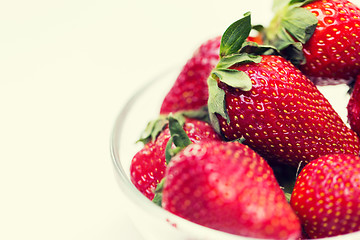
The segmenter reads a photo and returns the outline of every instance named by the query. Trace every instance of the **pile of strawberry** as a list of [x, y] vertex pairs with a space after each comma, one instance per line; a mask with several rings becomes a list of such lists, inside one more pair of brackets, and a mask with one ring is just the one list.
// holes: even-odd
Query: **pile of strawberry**
[[[277, 12], [268, 27], [262, 28], [256, 37], [248, 36], [253, 29], [250, 13], [229, 26], [222, 36], [209, 40], [199, 47], [183, 68], [163, 102], [157, 119], [150, 122], [140, 139], [145, 145], [134, 157], [131, 164], [131, 179], [136, 188], [148, 198], [165, 209], [179, 216], [207, 227], [238, 235], [266, 239], [297, 239], [330, 237], [360, 230], [360, 13], [360, 8], [346, 0], [290, 0], [276, 2], [282, 4], [274, 7]], [[338, 84], [349, 83], [348, 127], [319, 90], [316, 85]]]

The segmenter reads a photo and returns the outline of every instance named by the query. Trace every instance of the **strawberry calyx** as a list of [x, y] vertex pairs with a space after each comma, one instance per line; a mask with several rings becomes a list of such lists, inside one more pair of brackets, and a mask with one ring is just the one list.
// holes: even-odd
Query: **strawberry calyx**
[[249, 35], [251, 31], [252, 28], [251, 23], [251, 16], [250, 12], [244, 13], [244, 17], [238, 20], [229, 26], [222, 36], [220, 46], [220, 58], [231, 55], [232, 54], [236, 54]]
[[[183, 123], [182, 123], [175, 117], [170, 113], [168, 117], [167, 116], [168, 122], [168, 124], [171, 136], [166, 146], [165, 153], [165, 157], [167, 165], [168, 164], [173, 156], [174, 156], [179, 152], [192, 143], [188, 136], [183, 128]], [[153, 202], [159, 206], [161, 206], [162, 198], [162, 193], [165, 180], [165, 176], [158, 184], [155, 190], [155, 194], [153, 200]]]
[[165, 176], [158, 184], [155, 190], [155, 194], [153, 199], [152, 202], [161, 207], [162, 205], [162, 194], [164, 186], [165, 180]]
[[[174, 156], [184, 148], [192, 143], [183, 128], [183, 124], [179, 122], [179, 120], [178, 119], [173, 117], [171, 113], [168, 117], [170, 134], [171, 136], [167, 144], [165, 152], [166, 162], [168, 164], [173, 156]], [[172, 144], [174, 144], [176, 148], [172, 148]]]
[[197, 119], [203, 121], [210, 122], [208, 114], [208, 110], [207, 106], [205, 106], [201, 108], [196, 110], [192, 110], [178, 111], [174, 113], [164, 114], [160, 114], [157, 118], [150, 121], [149, 121], [147, 125], [141, 134], [140, 139], [136, 142], [141, 142], [145, 144], [151, 141], [155, 141], [155, 140], [162, 130], [168, 125], [169, 121], [169, 117], [170, 115], [174, 118], [178, 120], [182, 127], [184, 125], [186, 117], [187, 118]]
[[261, 55], [279, 54], [276, 48], [270, 45], [258, 45], [256, 42], [246, 41], [252, 29], [257, 27], [251, 25], [251, 16], [250, 12], [245, 13], [243, 18], [239, 19], [228, 27], [222, 36], [220, 47], [220, 59], [216, 67], [212, 71], [207, 81], [209, 90], [208, 107], [210, 121], [216, 132], [220, 133], [220, 126], [216, 114], [219, 114], [229, 122], [230, 121], [225, 104], [225, 91], [218, 87], [218, 82], [222, 82], [229, 86], [245, 91], [250, 91], [252, 87], [252, 83], [250, 77], [244, 72], [234, 69], [229, 68], [237, 64], [256, 63], [260, 63], [262, 59]]
[[165, 115], [159, 115], [159, 117], [148, 122], [147, 126], [145, 128], [142, 132], [140, 137], [137, 141], [137, 142], [141, 142], [144, 144], [145, 144], [151, 141], [155, 141], [156, 138], [163, 129], [164, 129], [168, 122], [167, 120], [167, 116]]
[[279, 0], [274, 2], [273, 10], [276, 12], [274, 17], [266, 30], [265, 38], [264, 42], [273, 45], [282, 52], [284, 56], [294, 64], [299, 65], [305, 63], [305, 58], [302, 51], [302, 45], [306, 43], [310, 39], [314, 32], [318, 22], [316, 16], [303, 6], [314, 1], [315, 0], [292, 0], [287, 2], [287, 5], [283, 0]]

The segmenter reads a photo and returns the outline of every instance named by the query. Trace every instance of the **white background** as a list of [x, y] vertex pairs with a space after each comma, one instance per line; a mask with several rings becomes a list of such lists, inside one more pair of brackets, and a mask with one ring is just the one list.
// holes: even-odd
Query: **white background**
[[267, 24], [270, 17], [270, 0], [254, 0], [250, 1], [232, 0], [217, 1], [209, 0], [188, 0], [176, 1], [154, 0], [150, 1], [140, 0], [70, 0], [58, 1], [38, 0], [30, 1], [1, 1], [0, 9], [0, 239], [20, 239], [141, 239], [133, 225], [124, 213], [123, 197], [114, 179], [109, 151], [109, 143], [112, 125], [120, 109], [133, 92], [158, 73], [175, 64], [184, 63], [200, 43], [223, 32], [227, 26], [250, 10], [253, 16], [253, 23]]

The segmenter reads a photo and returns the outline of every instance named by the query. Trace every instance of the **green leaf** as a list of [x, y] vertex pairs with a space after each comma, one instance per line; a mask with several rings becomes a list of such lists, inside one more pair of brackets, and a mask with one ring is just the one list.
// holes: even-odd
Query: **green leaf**
[[250, 77], [244, 72], [233, 69], [213, 69], [212, 74], [216, 75], [219, 79], [222, 82], [234, 88], [237, 88], [244, 91], [250, 91], [252, 87], [252, 83]]
[[173, 144], [173, 140], [171, 136], [166, 145], [165, 152], [165, 159], [167, 164], [168, 164], [173, 156], [173, 154], [171, 150], [172, 144]]
[[173, 140], [172, 136], [167, 143], [165, 150], [165, 159], [167, 164], [169, 164], [169, 163], [173, 157], [183, 149], [185, 148], [183, 147], [176, 147], [172, 148]]
[[261, 62], [261, 56], [257, 56], [248, 54], [236, 54], [229, 56], [225, 56], [222, 58], [220, 60], [217, 66], [215, 67], [218, 69], [225, 69], [230, 67], [236, 64], [241, 63], [248, 63], [252, 62], [257, 63]]
[[195, 110], [189, 110], [181, 111], [180, 113], [185, 117], [189, 118], [196, 119], [204, 121], [209, 122], [208, 110], [207, 105]]
[[169, 122], [169, 128], [173, 142], [174, 143], [176, 147], [184, 148], [192, 143], [188, 136], [187, 135], [179, 121], [170, 115], [168, 118]]
[[[137, 142], [142, 142], [145, 144], [149, 142], [150, 141], [155, 141], [155, 140], [161, 131], [165, 128], [168, 123], [168, 115], [160, 115], [157, 119], [151, 120], [147, 125]], [[206, 121], [210, 122], [209, 121], [207, 106], [205, 106], [199, 109], [195, 110], [193, 110], [179, 111], [173, 114], [173, 118], [177, 119], [181, 126], [183, 126], [185, 122], [185, 117]]]
[[314, 32], [317, 25], [318, 21], [315, 15], [310, 12], [309, 10], [302, 8], [292, 8], [287, 11], [283, 17], [281, 24], [286, 30], [288, 32], [296, 39], [302, 43], [304, 44], [307, 42]]
[[285, 197], [288, 203], [289, 201], [290, 203], [291, 197], [292, 194], [287, 192], [286, 192], [284, 192]]
[[224, 118], [229, 120], [229, 119], [226, 108], [225, 101], [225, 92], [220, 88], [218, 86], [217, 80], [210, 76], [207, 81], [208, 85], [209, 93], [208, 104], [209, 116], [211, 123], [213, 127], [216, 132], [220, 133], [220, 126], [217, 118], [215, 114], [219, 114]]
[[302, 52], [303, 47], [301, 43], [299, 42], [294, 42], [294, 43], [285, 48], [284, 49], [282, 52], [286, 57], [287, 55], [287, 60], [291, 61], [293, 64], [298, 66], [306, 63], [306, 60], [303, 51]]
[[282, 50], [286, 48], [296, 42], [294, 40], [286, 30], [287, 29], [281, 28], [277, 34], [276, 33], [276, 37], [274, 41], [275, 42], [275, 46], [280, 50]]
[[[249, 42], [245, 42], [243, 45], [243, 46], [240, 51], [241, 54], [249, 54], [251, 55], [261, 57], [258, 55], [280, 55], [280, 53], [278, 49], [274, 46], [270, 45], [259, 45], [255, 43]], [[262, 58], [258, 58], [260, 59], [255, 61], [256, 62], [260, 62]]]
[[250, 12], [246, 12], [248, 13], [245, 13], [243, 18], [242, 18], [230, 25], [224, 33], [221, 40], [220, 49], [220, 57], [237, 53], [241, 47], [243, 43], [247, 38], [249, 35], [252, 28], [251, 23], [251, 16]]
[[306, 60], [303, 51], [302, 52], [303, 47], [301, 42], [296, 42], [284, 28], [282, 28], [277, 33], [273, 40], [274, 44], [276, 47], [286, 59], [290, 61], [295, 65], [297, 65], [304, 64]]
[[160, 115], [157, 119], [151, 120], [147, 125], [145, 129], [142, 133], [140, 139], [136, 142], [142, 142], [145, 144], [150, 141], [154, 141], [158, 135], [164, 128], [168, 122], [168, 121], [166, 118], [168, 117], [164, 115]]
[[[184, 123], [178, 120], [184, 118], [184, 122], [185, 122], [185, 118], [181, 114], [177, 116], [176, 117], [171, 114], [169, 114], [168, 118], [169, 124], [169, 128], [171, 136], [167, 143], [165, 150], [165, 159], [167, 164], [170, 162], [171, 158], [187, 146], [191, 144], [193, 144], [192, 143], [188, 136], [183, 128]], [[173, 143], [175, 146], [175, 148], [172, 148]]]
[[158, 184], [155, 190], [155, 194], [153, 199], [152, 202], [161, 207], [162, 205], [162, 194], [165, 182], [165, 178], [166, 180], [165, 176]]
[[252, 29], [260, 33], [261, 33], [265, 30], [264, 26], [260, 24], [255, 24], [257, 25], [252, 25]]
[[237, 142], [242, 143], [246, 140], [243, 136], [237, 139], [231, 141], [233, 142]]
[[209, 114], [210, 122], [214, 130], [219, 134], [221, 134], [220, 126], [219, 121], [215, 113], [210, 112]]
[[169, 114], [167, 118], [168, 122], [169, 121], [171, 117], [172, 121], [173, 119], [176, 120], [181, 127], [185, 124], [186, 120], [186, 119], [182, 111], [178, 111], [180, 112], [175, 112], [174, 114], [172, 113]]
[[303, 6], [310, 3], [316, 1], [314, 0], [291, 0], [289, 3], [289, 5], [296, 5], [300, 7], [301, 6]]
[[[266, 31], [263, 31], [266, 33], [264, 41], [267, 44], [274, 45], [282, 54], [288, 60], [294, 59], [294, 64], [304, 63], [305, 59], [302, 52], [302, 48], [299, 44], [304, 44], [311, 38], [316, 28], [318, 21], [315, 15], [308, 10], [301, 7], [303, 6], [314, 1], [315, 0], [292, 0], [285, 4], [283, 0], [278, 0], [276, 4], [281, 5], [281, 9], [277, 8], [277, 11], [274, 17], [271, 21]], [[294, 52], [297, 56], [291, 56]], [[290, 55], [284, 54], [284, 52], [289, 54]]]
[[208, 104], [208, 108], [210, 121], [213, 127], [216, 132], [221, 133], [220, 129], [220, 125], [216, 114], [218, 114], [224, 118], [229, 124], [230, 120], [227, 111], [226, 107], [225, 98], [225, 91], [219, 88], [217, 79], [222, 82], [232, 87], [240, 89], [244, 91], [249, 91], [252, 87], [252, 83], [250, 78], [245, 72], [239, 71], [235, 69], [223, 69], [215, 68], [212, 72], [207, 82], [209, 91]]

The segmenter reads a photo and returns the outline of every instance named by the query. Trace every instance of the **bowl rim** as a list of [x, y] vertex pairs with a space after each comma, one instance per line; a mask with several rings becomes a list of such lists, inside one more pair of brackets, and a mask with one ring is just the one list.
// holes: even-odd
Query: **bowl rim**
[[[150, 215], [160, 219], [165, 219], [169, 220], [169, 224], [175, 222], [177, 226], [181, 226], [181, 230], [184, 230], [188, 233], [195, 231], [198, 233], [206, 233], [206, 236], [216, 237], [213, 239], [242, 240], [254, 240], [255, 238], [246, 237], [232, 234], [209, 228], [192, 222], [167, 211], [155, 204], [137, 190], [128, 177], [123, 166], [122, 166], [119, 153], [121, 144], [120, 136], [126, 119], [126, 115], [134, 103], [139, 97], [141, 93], [145, 92], [150, 85], [156, 83], [169, 74], [174, 72], [176, 68], [174, 67], [162, 72], [155, 77], [149, 80], [136, 91], [125, 103], [115, 119], [110, 138], [110, 154], [112, 159], [112, 163], [115, 169], [115, 173], [120, 180], [122, 184], [118, 184], [120, 188], [129, 200], [130, 200], [140, 209]], [[261, 240], [260, 238], [255, 240]]]
[[[120, 178], [121, 184], [118, 184], [120, 188], [129, 200], [132, 202], [145, 213], [160, 219], [164, 219], [169, 220], [169, 224], [175, 221], [177, 226], [181, 225], [181, 230], [184, 230], [188, 233], [195, 231], [198, 233], [205, 233], [210, 236], [221, 239], [234, 240], [262, 240], [258, 238], [252, 238], [245, 236], [241, 236], [224, 232], [206, 227], [190, 221], [165, 210], [153, 203], [140, 192], [136, 188], [128, 177], [123, 166], [122, 166], [120, 158], [121, 134], [128, 113], [134, 103], [139, 99], [140, 95], [144, 92], [153, 84], [160, 81], [165, 78], [171, 73], [178, 69], [178, 64], [177, 67], [170, 68], [158, 74], [149, 80], [133, 93], [131, 96], [125, 103], [116, 117], [111, 131], [110, 142], [110, 153], [116, 176]], [[319, 238], [319, 240], [340, 240], [345, 237], [348, 239], [352, 239], [351, 237], [360, 237], [360, 231], [350, 233], [326, 238]]]

